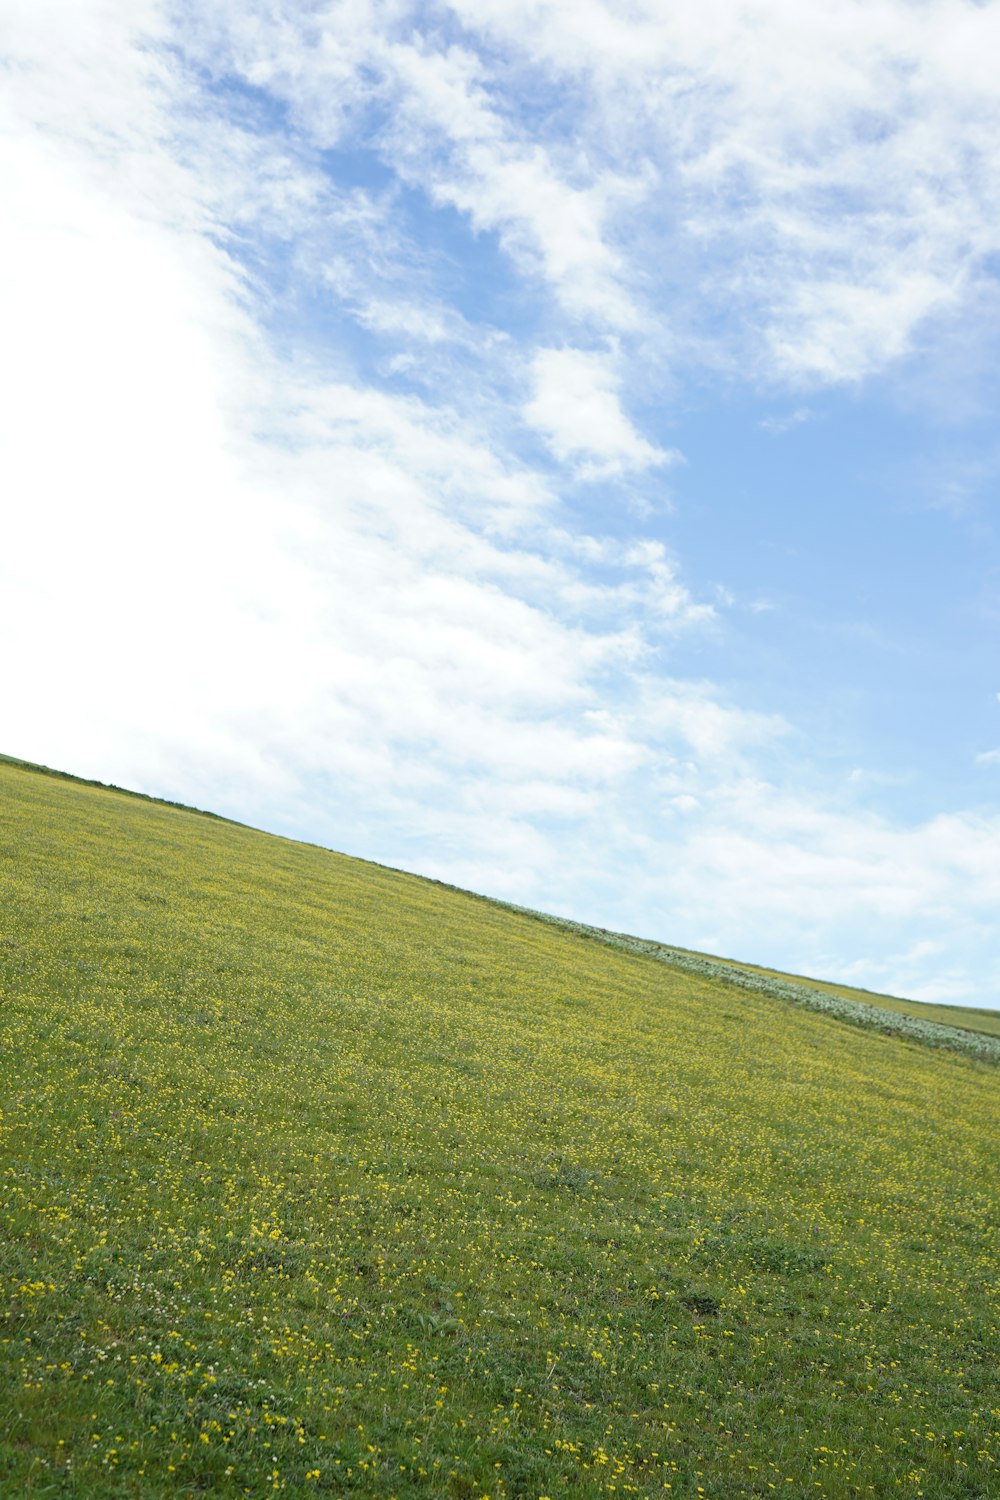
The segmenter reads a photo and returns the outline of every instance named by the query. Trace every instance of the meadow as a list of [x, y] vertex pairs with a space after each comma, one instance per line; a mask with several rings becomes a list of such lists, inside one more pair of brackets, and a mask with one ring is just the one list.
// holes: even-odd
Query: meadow
[[864, 1026], [425, 881], [205, 816], [0, 762], [0, 1268], [4, 1289], [0, 1335], [2, 1497], [371, 1496], [375, 1497], [894, 1496], [984, 1500], [1000, 1494], [1000, 1072], [993, 1060]]
[[856, 1003], [891, 1011], [920, 1020], [1000, 1038], [1000, 1010], [915, 1000], [764, 968], [731, 960], [714, 960], [739, 973], [795, 984]]
[[645, 956], [691, 974], [721, 980], [735, 988], [754, 991], [791, 1004], [804, 1006], [886, 1034], [911, 1036], [930, 1046], [941, 1046], [1000, 1063], [1000, 1010], [912, 1001], [786, 973], [597, 927], [482, 896], [491, 903], [612, 948]]

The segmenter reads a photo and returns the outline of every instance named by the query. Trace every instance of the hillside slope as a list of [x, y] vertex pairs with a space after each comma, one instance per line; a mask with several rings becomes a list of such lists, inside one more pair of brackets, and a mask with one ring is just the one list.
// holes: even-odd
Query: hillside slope
[[936, 1005], [906, 1000], [764, 968], [602, 928], [485, 897], [477, 898], [612, 948], [648, 958], [681, 971], [722, 982], [728, 987], [754, 991], [790, 1004], [803, 1006], [891, 1035], [903, 1035], [928, 1045], [947, 1047], [1000, 1064], [1000, 1012], [969, 1007]]
[[0, 1461], [0, 1494], [74, 1497], [311, 1494], [383, 1496], [810, 1495], [988, 1496], [1000, 1491], [1000, 1404], [997, 1400], [1000, 1072], [984, 1062], [869, 1031], [573, 934], [425, 881], [173, 808], [0, 765], [2, 1206], [0, 1260], [7, 1296], [0, 1345], [0, 1379], [9, 1438]]

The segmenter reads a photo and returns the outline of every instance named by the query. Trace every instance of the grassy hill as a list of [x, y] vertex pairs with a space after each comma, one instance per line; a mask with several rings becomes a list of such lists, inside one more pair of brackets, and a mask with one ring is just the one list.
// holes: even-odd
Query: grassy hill
[[989, 1060], [852, 1025], [801, 1004], [520, 914], [434, 884], [215, 819], [7, 764], [0, 766], [0, 1132], [0, 1266], [5, 1288], [0, 1346], [2, 1496], [530, 1496], [985, 1496], [1000, 1494], [999, 1398], [1000, 1072]]
[[565, 918], [482, 897], [497, 905], [610, 947], [647, 957], [680, 970], [721, 981], [728, 986], [752, 990], [793, 1004], [805, 1006], [890, 1035], [906, 1035], [933, 1046], [945, 1046], [1000, 1063], [1000, 1012], [983, 1008], [951, 1006], [908, 1000], [765, 968], [596, 927]]
[[938, 1003], [908, 999], [841, 984], [832, 983], [724, 959], [716, 961], [744, 974], [753, 974], [806, 986], [852, 1002], [886, 1009], [919, 1020], [1000, 1038], [1000, 1010]]

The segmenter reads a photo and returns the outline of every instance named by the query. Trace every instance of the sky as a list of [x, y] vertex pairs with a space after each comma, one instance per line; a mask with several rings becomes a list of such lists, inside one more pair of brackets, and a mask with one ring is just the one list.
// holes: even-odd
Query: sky
[[0, 750], [535, 907], [728, 956], [937, 1001], [1000, 1006], [1000, 426], [1000, 4], [995, 0], [702, 0], [381, 0], [1, 0], [0, 22]]

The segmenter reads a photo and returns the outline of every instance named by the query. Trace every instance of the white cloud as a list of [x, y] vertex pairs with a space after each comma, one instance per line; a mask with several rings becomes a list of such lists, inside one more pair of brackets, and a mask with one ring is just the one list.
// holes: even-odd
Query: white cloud
[[698, 796], [699, 808], [676, 827], [669, 861], [652, 840], [635, 861], [636, 879], [651, 910], [664, 914], [651, 932], [663, 931], [668, 918], [679, 942], [764, 963], [930, 999], [995, 1003], [1000, 986], [993, 936], [995, 903], [1000, 896], [1000, 819], [967, 814], [939, 816], [907, 829], [875, 815], [850, 812], [756, 778], [718, 779], [706, 786], [691, 777], [686, 792], [673, 791], [672, 798]]
[[432, 11], [405, 0], [382, 6], [344, 0], [305, 13], [297, 4], [220, 1], [186, 15], [185, 44], [217, 71], [228, 67], [290, 107], [300, 138], [325, 149], [363, 136], [401, 180], [434, 203], [454, 208], [476, 234], [495, 236], [526, 284], [538, 281], [566, 317], [629, 338], [641, 349], [663, 344], [747, 376], [815, 386], [865, 378], [908, 356], [922, 331], [976, 318], [978, 294], [1000, 245], [1000, 103], [988, 66], [1000, 39], [997, 8], [936, 0], [915, 10], [906, 0], [851, 0], [826, 10], [777, 0], [720, 0], [710, 8], [670, 7], [644, 0], [624, 11], [601, 0], [504, 0], [503, 5], [453, 0]]
[[[103, 131], [99, 153], [58, 129], [8, 131], [4, 141], [5, 195], [16, 211], [3, 250], [5, 492], [15, 500], [3, 524], [4, 617], [27, 645], [8, 675], [2, 740], [21, 754], [237, 809], [263, 804], [273, 818], [297, 817], [314, 775], [338, 783], [337, 808], [379, 804], [382, 827], [451, 826], [486, 847], [534, 810], [566, 815], [649, 759], [635, 724], [595, 716], [604, 673], [627, 671], [642, 647], [637, 621], [699, 611], [661, 554], [619, 557], [620, 584], [601, 583], [596, 615], [580, 609], [591, 588], [572, 561], [536, 550], [530, 536], [553, 501], [545, 479], [517, 465], [450, 407], [292, 368], [275, 357], [247, 311], [247, 286], [224, 250], [201, 229], [203, 207], [238, 197], [232, 158], [200, 157], [195, 174], [165, 152], [166, 121], [153, 109], [141, 130]], [[160, 192], [153, 197], [113, 172], [116, 149]], [[86, 56], [75, 75], [60, 56], [62, 83], [87, 93]]]
[[646, 0], [624, 11], [599, 0], [504, 0], [503, 4], [450, 0], [471, 35], [485, 33], [511, 57], [577, 91], [580, 105], [573, 124], [589, 148], [613, 140], [618, 170], [646, 174], [645, 225], [660, 205], [661, 235], [651, 236], [645, 226], [619, 224], [616, 246], [633, 245], [648, 275], [685, 269], [685, 296], [695, 294], [708, 316], [723, 306], [730, 358], [751, 358], [756, 371], [813, 384], [858, 379], [904, 356], [931, 314], [968, 305], [1000, 244], [1000, 102], [989, 62], [1000, 43], [1000, 10], [939, 0], [916, 9], [904, 0], [849, 0], [835, 7], [801, 6], [785, 0], [722, 0], [709, 7], [668, 7]]
[[[575, 184], [562, 175], [542, 143], [526, 139], [495, 109], [484, 86], [483, 69], [477, 56], [455, 46], [442, 53], [411, 43], [391, 46], [387, 65], [400, 92], [399, 107], [388, 137], [395, 167], [430, 191], [435, 200], [457, 208], [468, 217], [475, 231], [497, 231], [502, 244], [516, 259], [534, 262], [569, 310], [613, 326], [629, 327], [637, 317], [619, 280], [620, 262], [603, 231], [609, 201], [635, 192], [633, 183], [610, 176], [603, 180], [586, 173], [584, 185]], [[433, 150], [441, 142], [443, 154]]]
[[813, 420], [814, 414], [809, 407], [799, 407], [783, 416], [774, 416], [763, 419], [758, 423], [759, 427], [773, 436], [780, 436], [796, 427]]
[[976, 764], [985, 765], [1000, 764], [1000, 749], [994, 749], [979, 753], [975, 757]]
[[476, 51], [453, 43], [435, 45], [434, 30], [417, 5], [400, 3], [375, 7], [358, 0], [341, 0], [305, 17], [298, 5], [236, 5], [222, 2], [190, 21], [185, 43], [217, 65], [219, 57], [249, 81], [290, 103], [299, 126], [324, 149], [336, 146], [373, 111], [379, 112], [378, 147], [400, 179], [467, 217], [475, 232], [495, 234], [518, 266], [538, 274], [572, 315], [622, 329], [635, 325], [638, 315], [626, 284], [620, 259], [604, 228], [611, 209], [643, 190], [635, 174], [612, 169], [596, 174], [561, 148], [523, 131]]
[[541, 433], [560, 463], [573, 463], [581, 477], [596, 478], [633, 469], [641, 470], [678, 461], [680, 454], [655, 447], [642, 437], [623, 412], [618, 395], [618, 384], [605, 354], [570, 348], [539, 350], [532, 364], [534, 395], [523, 411], [527, 422]]

